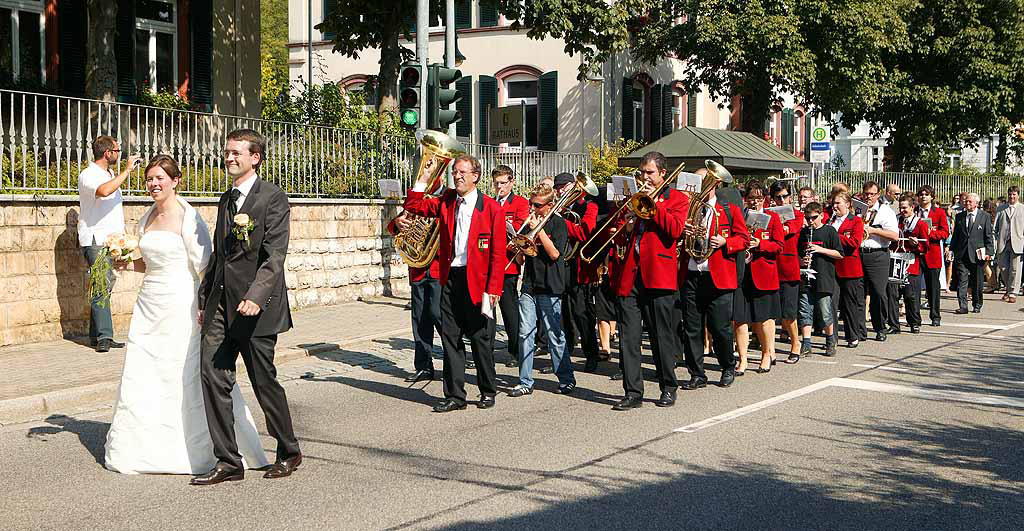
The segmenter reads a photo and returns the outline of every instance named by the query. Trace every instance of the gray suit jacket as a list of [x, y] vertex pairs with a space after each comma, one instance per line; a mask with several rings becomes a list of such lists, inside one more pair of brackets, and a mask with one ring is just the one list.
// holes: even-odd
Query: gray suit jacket
[[955, 260], [970, 263], [978, 263], [976, 249], [985, 248], [987, 256], [994, 257], [994, 241], [992, 221], [988, 213], [979, 208], [974, 211], [976, 217], [973, 223], [968, 225], [967, 221], [969, 213], [965, 210], [956, 215], [950, 248]]
[[1013, 205], [1006, 204], [997, 214], [995, 231], [996, 237], [996, 254], [1000, 255], [1005, 250], [1011, 249], [1014, 254], [1024, 254], [1024, 202]]

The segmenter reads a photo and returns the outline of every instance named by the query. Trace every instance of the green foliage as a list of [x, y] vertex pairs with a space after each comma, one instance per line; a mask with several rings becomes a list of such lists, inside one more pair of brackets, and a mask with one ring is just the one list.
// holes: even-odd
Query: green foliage
[[612, 175], [631, 175], [632, 169], [619, 166], [619, 159], [635, 151], [643, 145], [639, 141], [620, 139], [614, 143], [605, 145], [604, 147], [588, 144], [586, 148], [589, 156], [591, 169], [591, 178], [599, 185], [606, 184]]
[[288, 0], [260, 0], [261, 9], [260, 13], [261, 51], [261, 57], [269, 56], [269, 67], [276, 75], [280, 75], [287, 79], [288, 73], [288, 50], [287, 46], [288, 36]]
[[138, 96], [137, 100], [139, 104], [158, 108], [174, 110], [193, 110], [192, 105], [175, 91], [170, 89], [165, 89], [158, 92], [153, 92], [144, 87], [143, 89], [138, 91]]

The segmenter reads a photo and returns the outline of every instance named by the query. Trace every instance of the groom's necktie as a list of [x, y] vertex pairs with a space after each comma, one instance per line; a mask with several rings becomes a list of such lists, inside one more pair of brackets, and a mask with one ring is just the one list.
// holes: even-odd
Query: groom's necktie
[[228, 250], [232, 249], [236, 240], [230, 229], [234, 226], [234, 217], [238, 212], [237, 201], [241, 194], [240, 190], [234, 187], [229, 193], [229, 198], [227, 206], [227, 224], [229, 229], [226, 235], [227, 245]]

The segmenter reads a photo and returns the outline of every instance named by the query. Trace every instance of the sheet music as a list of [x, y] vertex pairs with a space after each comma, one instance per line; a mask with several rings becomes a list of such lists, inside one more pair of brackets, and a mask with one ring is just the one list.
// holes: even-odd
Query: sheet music
[[790, 220], [795, 219], [795, 211], [793, 205], [781, 205], [783, 206], [772, 207], [765, 209], [776, 213], [780, 218], [782, 222], [786, 222]]
[[686, 172], [681, 172], [677, 179], [676, 187], [679, 191], [690, 194], [698, 194], [701, 190], [703, 178], [701, 176], [694, 173]]
[[771, 219], [770, 215], [766, 213], [751, 210], [746, 213], [745, 222], [750, 231], [761, 230], [766, 229]]
[[378, 184], [380, 196], [389, 199], [398, 199], [403, 197], [403, 188], [400, 180], [396, 179], [379, 179]]
[[614, 188], [613, 199], [616, 200], [625, 198], [631, 196], [637, 192], [637, 186], [635, 178], [630, 176], [614, 175], [612, 178], [612, 185]]
[[863, 218], [868, 209], [868, 205], [862, 201], [855, 199], [851, 199], [851, 205], [854, 212], [856, 216]]

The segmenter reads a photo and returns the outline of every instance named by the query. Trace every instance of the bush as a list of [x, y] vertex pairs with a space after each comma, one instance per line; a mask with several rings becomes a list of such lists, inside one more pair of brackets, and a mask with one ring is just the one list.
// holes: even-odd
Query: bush
[[606, 184], [612, 175], [630, 175], [634, 169], [619, 166], [619, 159], [637, 150], [642, 144], [633, 140], [620, 139], [614, 143], [602, 147], [588, 144], [587, 151], [590, 159], [591, 177], [597, 185]]

